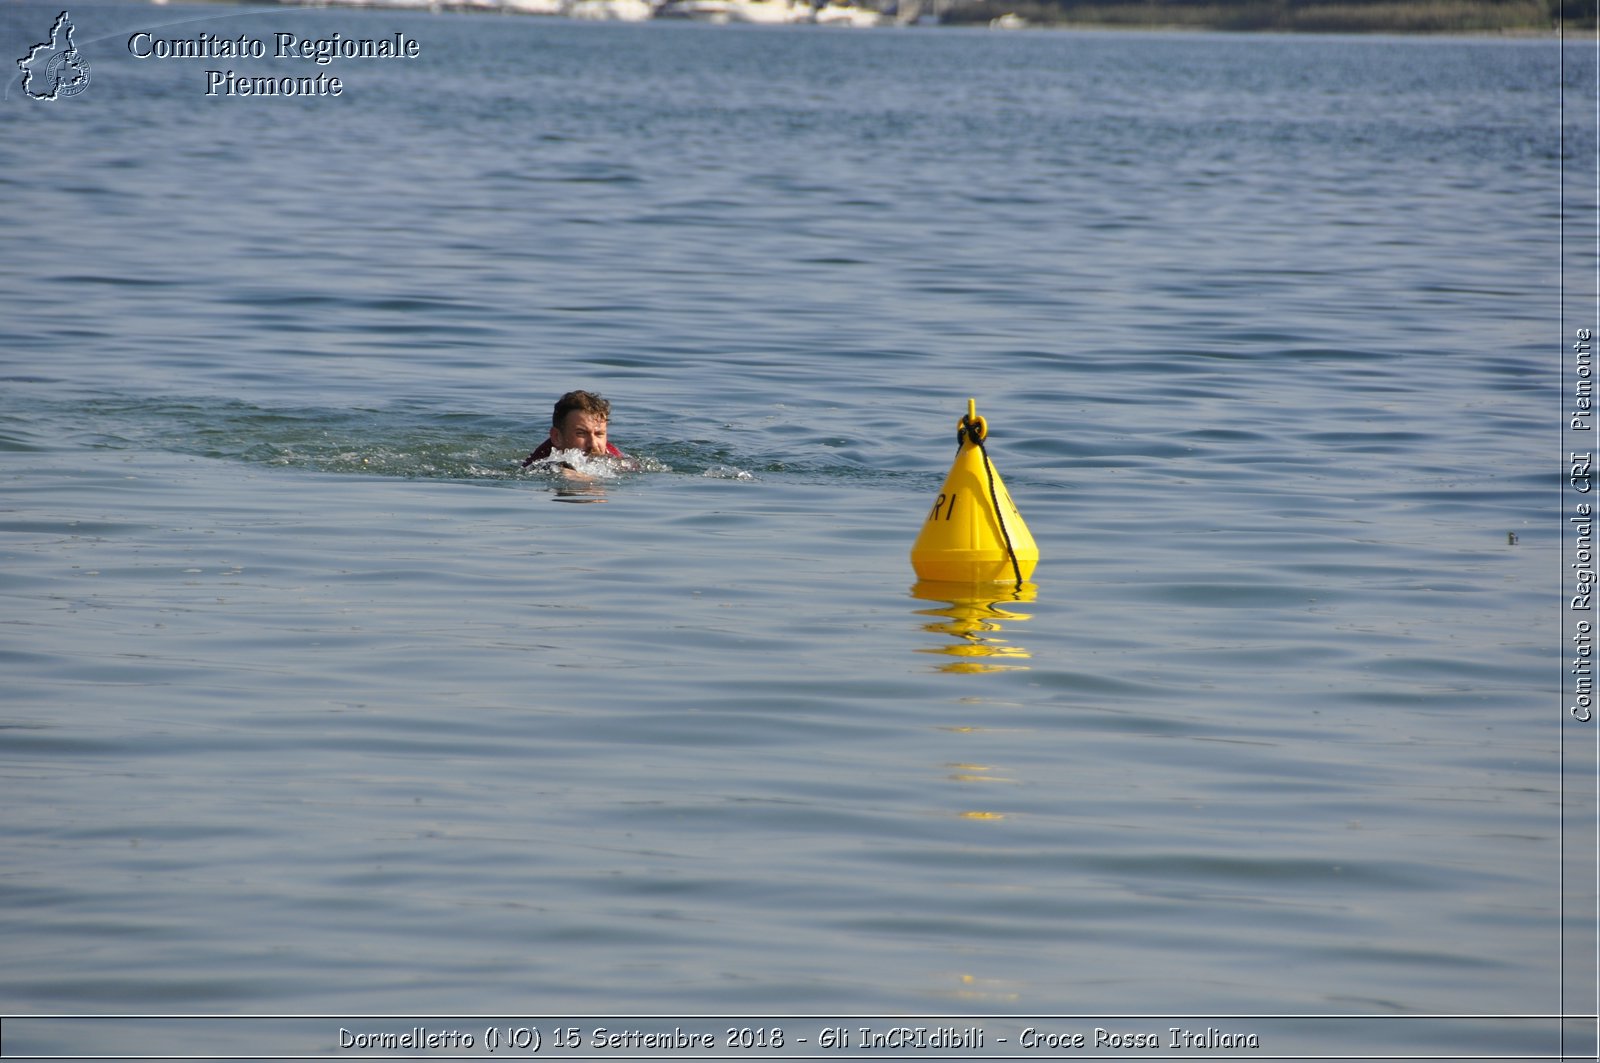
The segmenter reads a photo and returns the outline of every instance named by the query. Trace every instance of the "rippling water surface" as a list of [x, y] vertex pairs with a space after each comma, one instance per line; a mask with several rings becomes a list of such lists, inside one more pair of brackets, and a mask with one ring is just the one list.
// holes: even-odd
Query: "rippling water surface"
[[[1557, 645], [1557, 379], [1548, 348], [1557, 295], [1558, 45], [1553, 41], [1347, 39], [586, 24], [480, 15], [98, 3], [72, 7], [94, 82], [80, 97], [37, 106], [9, 86], [0, 213], [12, 252], [0, 260], [0, 540], [3, 1012], [301, 1012], [1548, 1015], [1561, 1011]], [[968, 396], [991, 423], [990, 450], [1043, 553], [1031, 587], [975, 597], [917, 585], [905, 555], [947, 467]], [[340, 99], [206, 99], [203, 61], [134, 59], [127, 35], [409, 33], [420, 60], [333, 64], [348, 86]], [[600, 389], [615, 403], [611, 434], [643, 467], [580, 487], [517, 470], [561, 390]], [[1553, 1052], [1508, 1019], [1428, 1048]], [[0, 10], [8, 56], [47, 30], [57, 9], [26, 0]], [[1419, 1050], [1397, 1026], [1342, 1027], [1350, 1052]], [[1592, 86], [1593, 57], [1573, 48], [1565, 77]]]

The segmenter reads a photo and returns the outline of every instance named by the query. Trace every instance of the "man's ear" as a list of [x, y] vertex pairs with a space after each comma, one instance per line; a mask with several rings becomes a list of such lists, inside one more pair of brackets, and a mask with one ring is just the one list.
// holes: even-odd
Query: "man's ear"
[[552, 446], [559, 447], [561, 443], [559, 429], [553, 425], [550, 430], [549, 437]]

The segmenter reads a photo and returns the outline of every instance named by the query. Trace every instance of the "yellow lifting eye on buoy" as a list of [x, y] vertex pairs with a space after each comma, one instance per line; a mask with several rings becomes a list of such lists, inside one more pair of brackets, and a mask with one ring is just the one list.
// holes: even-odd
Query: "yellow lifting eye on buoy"
[[1015, 581], [1019, 586], [1030, 576], [1039, 558], [1037, 546], [997, 472], [990, 461], [984, 443], [988, 435], [987, 422], [975, 413], [975, 399], [969, 399], [968, 409], [957, 428], [959, 447], [957, 456], [911, 550], [911, 562], [921, 580], [972, 583]]

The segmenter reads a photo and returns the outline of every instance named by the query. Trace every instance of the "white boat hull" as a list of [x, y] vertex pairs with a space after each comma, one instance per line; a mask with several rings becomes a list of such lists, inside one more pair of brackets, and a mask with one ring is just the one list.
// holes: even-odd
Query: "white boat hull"
[[566, 12], [569, 17], [580, 20], [599, 21], [642, 21], [650, 19], [654, 13], [652, 8], [646, 0], [576, 0], [568, 8]]

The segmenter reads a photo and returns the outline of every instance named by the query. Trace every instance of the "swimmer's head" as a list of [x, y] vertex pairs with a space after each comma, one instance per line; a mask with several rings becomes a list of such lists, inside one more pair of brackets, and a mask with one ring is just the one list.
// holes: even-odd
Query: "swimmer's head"
[[587, 455], [598, 456], [607, 454], [607, 435], [610, 407], [608, 400], [592, 392], [577, 390], [561, 396], [554, 406], [550, 436], [552, 448], [559, 450], [576, 449]]

